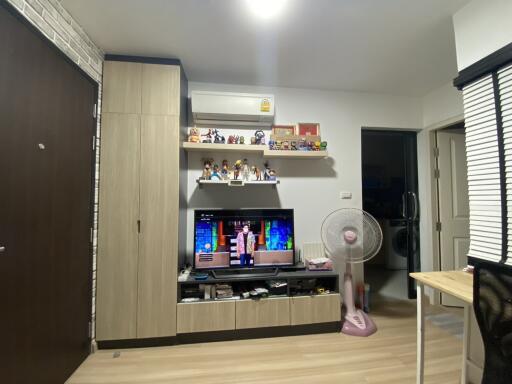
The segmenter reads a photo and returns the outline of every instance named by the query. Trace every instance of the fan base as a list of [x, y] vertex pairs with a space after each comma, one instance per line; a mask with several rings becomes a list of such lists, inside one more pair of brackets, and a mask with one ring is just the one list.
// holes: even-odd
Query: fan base
[[360, 310], [357, 310], [355, 317], [359, 316], [362, 317], [364, 323], [363, 327], [360, 322], [358, 326], [353, 322], [354, 320], [349, 316], [345, 316], [345, 320], [341, 332], [348, 335], [362, 337], [367, 337], [373, 334], [378, 330], [375, 324], [367, 314]]

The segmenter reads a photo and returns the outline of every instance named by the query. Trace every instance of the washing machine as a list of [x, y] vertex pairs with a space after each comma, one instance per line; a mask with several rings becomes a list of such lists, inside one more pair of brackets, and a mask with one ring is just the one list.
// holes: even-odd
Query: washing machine
[[407, 242], [407, 224], [406, 220], [398, 219], [386, 220], [384, 222], [383, 234], [384, 233], [383, 245], [385, 256], [385, 264], [387, 269], [396, 270], [407, 270], [407, 264], [408, 251]]

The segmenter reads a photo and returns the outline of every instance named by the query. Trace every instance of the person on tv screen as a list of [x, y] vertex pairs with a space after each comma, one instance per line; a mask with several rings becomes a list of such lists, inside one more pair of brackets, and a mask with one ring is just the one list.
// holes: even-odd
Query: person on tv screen
[[253, 232], [249, 231], [249, 227], [246, 223], [243, 227], [242, 231], [239, 232], [237, 236], [237, 257], [240, 261], [240, 266], [250, 266], [252, 257], [254, 251], [255, 239]]

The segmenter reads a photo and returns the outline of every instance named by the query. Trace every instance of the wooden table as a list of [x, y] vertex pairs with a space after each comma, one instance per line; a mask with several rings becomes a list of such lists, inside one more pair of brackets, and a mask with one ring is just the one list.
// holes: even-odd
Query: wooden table
[[429, 272], [411, 273], [410, 276], [417, 281], [417, 384], [423, 384], [424, 380], [424, 359], [425, 321], [425, 297], [424, 293], [425, 285], [442, 292], [456, 297], [464, 302], [464, 329], [463, 338], [462, 363], [461, 384], [467, 384], [467, 360], [469, 329], [469, 318], [473, 300], [473, 275], [469, 273], [461, 271], [443, 271], [439, 272]]

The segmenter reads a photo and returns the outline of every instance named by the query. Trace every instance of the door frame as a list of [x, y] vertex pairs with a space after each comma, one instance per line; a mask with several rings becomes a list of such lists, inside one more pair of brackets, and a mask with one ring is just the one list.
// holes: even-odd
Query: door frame
[[89, 244], [89, 276], [88, 299], [90, 308], [89, 315], [89, 322], [90, 326], [89, 335], [89, 343], [90, 353], [94, 352], [95, 348], [94, 337], [93, 298], [94, 266], [94, 244], [97, 237], [95, 233], [94, 219], [97, 196], [96, 191], [99, 186], [99, 178], [97, 181], [96, 174], [99, 168], [98, 152], [99, 129], [100, 125], [99, 114], [99, 92], [100, 84], [86, 72], [74, 61], [70, 58], [51, 40], [40, 30], [35, 26], [15, 7], [6, 0], [0, 0], [0, 7], [2, 7], [45, 44], [64, 60], [86, 80], [93, 86], [96, 111], [91, 111], [94, 127], [94, 143], [91, 143], [92, 148], [91, 167], [91, 175], [90, 186], [91, 198], [89, 212], [89, 226], [91, 230], [91, 238]]

